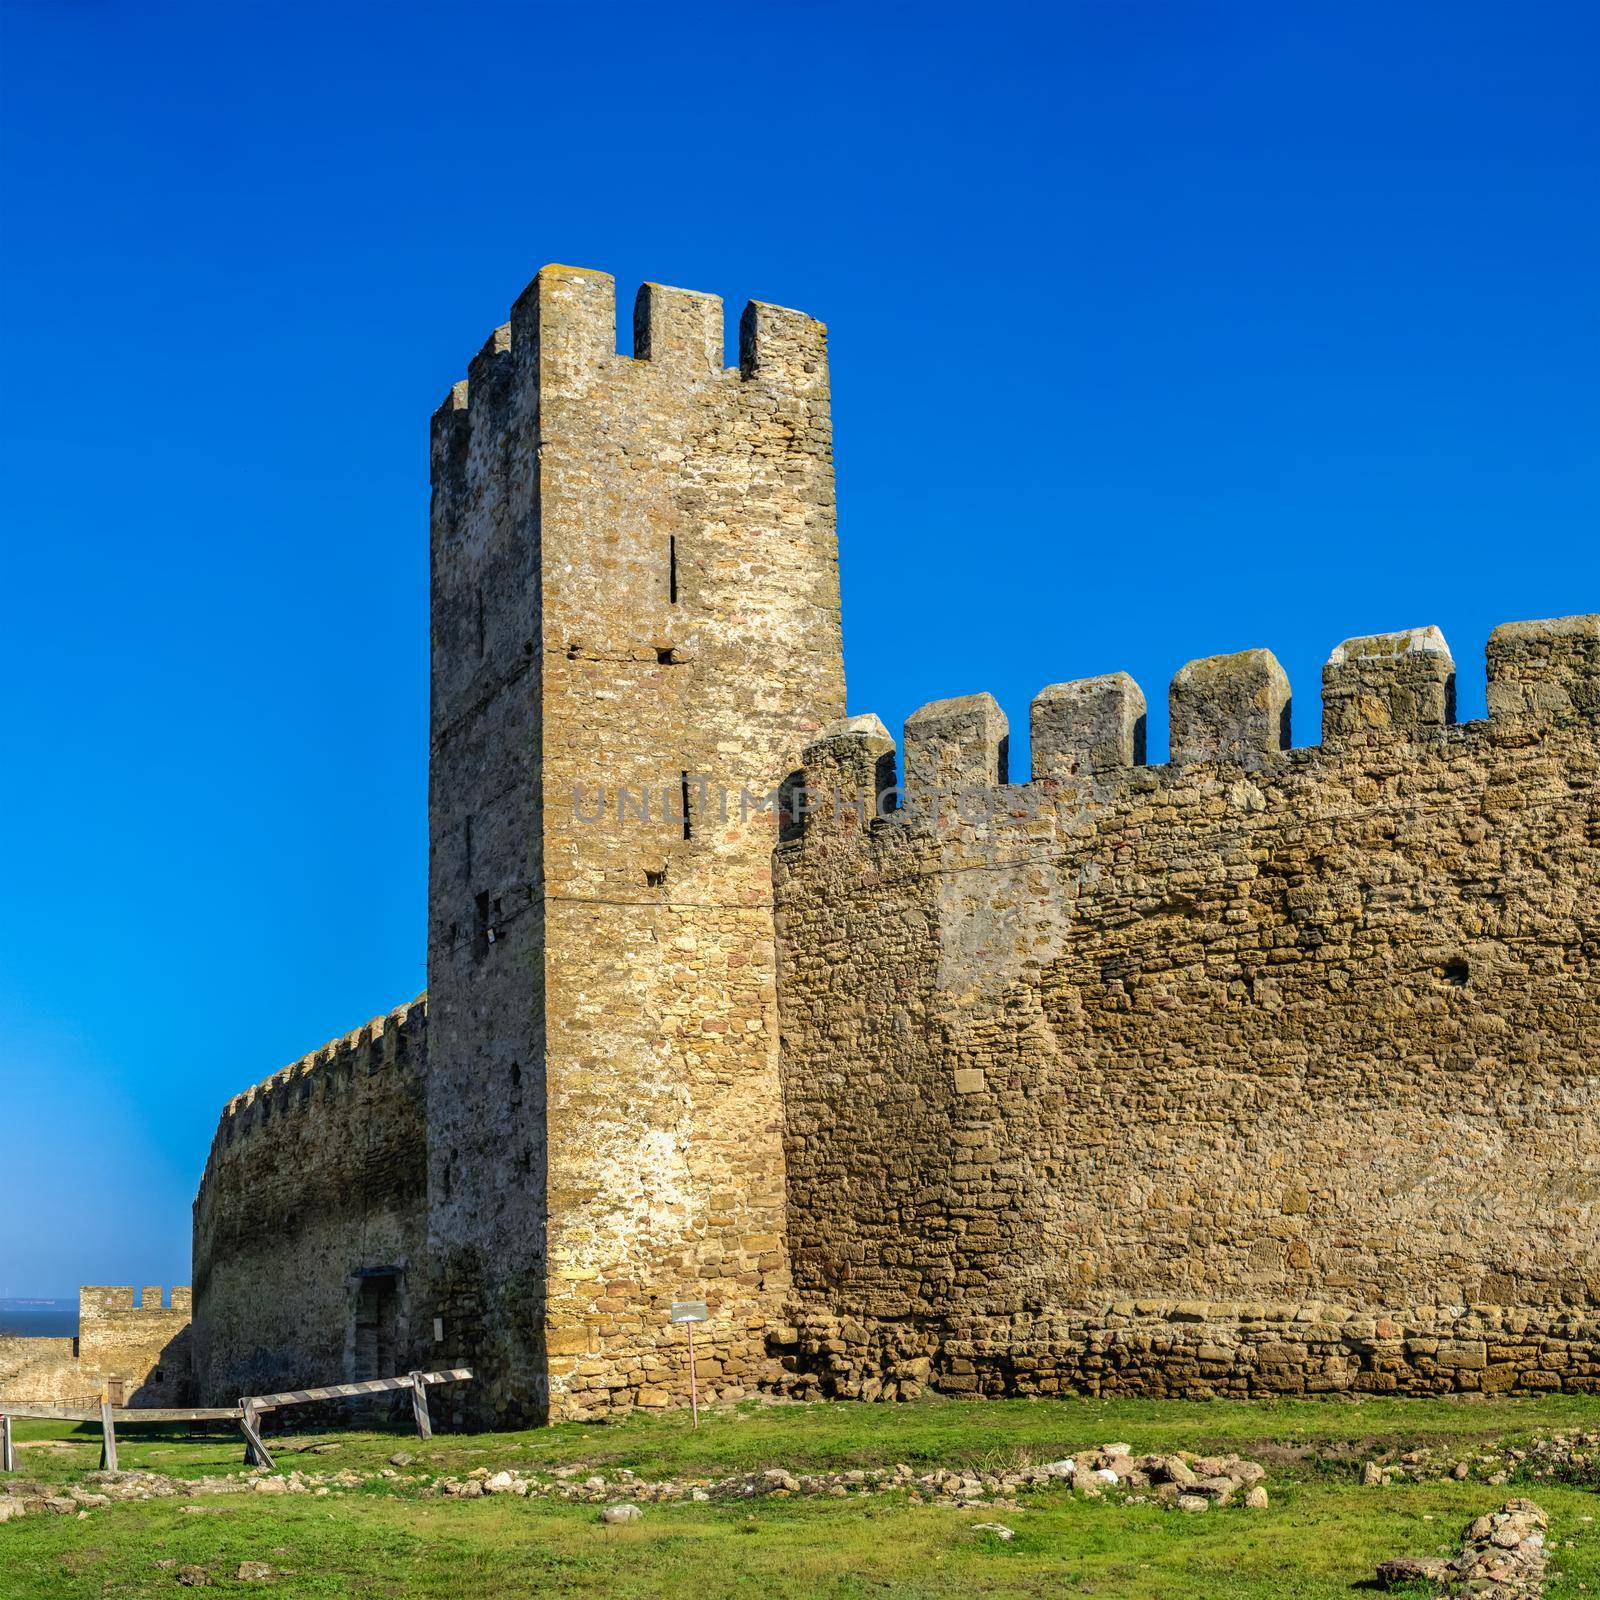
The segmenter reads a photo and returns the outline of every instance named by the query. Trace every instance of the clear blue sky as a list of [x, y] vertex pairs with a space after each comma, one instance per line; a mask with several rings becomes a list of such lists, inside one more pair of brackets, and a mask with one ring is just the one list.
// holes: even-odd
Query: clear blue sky
[[1588, 3], [1229, 3], [572, 5], [7, 2], [2, 6], [6, 776], [0, 964], [0, 1294], [72, 1293], [79, 1281], [188, 1280], [190, 1202], [224, 1098], [424, 986], [427, 416], [537, 266], [552, 259], [614, 272], [625, 306], [642, 278], [802, 307], [831, 326], [851, 706], [898, 724], [924, 700], [988, 687], [1024, 732], [1029, 699], [1043, 683], [1126, 668], [1152, 699], [1151, 757], [1165, 753], [1164, 688], [1186, 658], [1264, 644], [1279, 653], [1297, 690], [1296, 742], [1315, 742], [1320, 661], [1346, 635], [1437, 622], [1457, 650], [1462, 717], [1482, 714], [1482, 645], [1496, 621], [1599, 609], [1600, 14]]

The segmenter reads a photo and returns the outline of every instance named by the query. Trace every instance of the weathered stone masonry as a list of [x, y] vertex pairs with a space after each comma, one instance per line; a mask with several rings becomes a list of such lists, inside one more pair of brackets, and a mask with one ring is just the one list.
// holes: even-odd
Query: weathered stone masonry
[[701, 1375], [712, 1392], [735, 1393], [775, 1374], [764, 1340], [787, 1295], [770, 858], [777, 834], [771, 812], [724, 818], [690, 782], [709, 774], [772, 789], [843, 700], [826, 363], [822, 326], [796, 313], [753, 303], [742, 316], [740, 367], [724, 368], [722, 304], [715, 297], [646, 284], [634, 306], [634, 357], [617, 355], [614, 286], [606, 275], [557, 266], [542, 271], [435, 419], [430, 930], [430, 1234], [449, 1355], [479, 1367], [496, 1419], [565, 1414], [620, 1403], [664, 1404], [687, 1384], [682, 1337], [667, 1317], [675, 1295], [711, 1294], [721, 1309], [700, 1350]]
[[[1437, 630], [1346, 643], [1325, 669], [1323, 747], [1287, 750], [1288, 683], [1267, 651], [1191, 664], [1172, 685], [1172, 765], [1132, 764], [1144, 699], [1124, 675], [1046, 690], [1033, 705], [1034, 782], [1000, 786], [1004, 716], [987, 696], [938, 703], [906, 725], [906, 807], [874, 821], [835, 801], [776, 856], [791, 1235], [799, 1305], [798, 1357], [834, 1392], [874, 1394], [901, 1379], [984, 1393], [1526, 1389], [1600, 1386], [1600, 1093], [1600, 740], [1600, 618], [1500, 628], [1489, 645], [1489, 720], [1453, 726], [1454, 666]], [[806, 752], [808, 784], [852, 799], [880, 787], [894, 746], [869, 718]]]
[[199, 1391], [217, 1404], [314, 1381], [329, 1383], [409, 1371], [433, 1349], [422, 1307], [427, 1295], [425, 1182], [427, 1007], [420, 999], [317, 1050], [228, 1102], [214, 1140], [194, 1208], [194, 1367]]
[[[801, 314], [753, 303], [741, 318], [739, 366], [726, 368], [717, 299], [647, 284], [635, 303], [633, 356], [617, 354], [613, 282], [602, 273], [546, 267], [433, 418], [429, 997], [241, 1095], [225, 1113], [196, 1205], [197, 1368], [206, 1398], [390, 1367], [467, 1362], [481, 1378], [446, 1401], [471, 1420], [507, 1423], [685, 1401], [689, 1379], [671, 1300], [706, 1298], [701, 1393], [734, 1397], [764, 1383], [872, 1397], [918, 1392], [1288, 1392], [1600, 1387], [1597, 1089], [1600, 619], [1509, 625], [1490, 641], [1488, 720], [1456, 725], [1453, 663], [1437, 629], [1346, 642], [1325, 668], [1322, 746], [1289, 749], [1289, 683], [1266, 650], [1190, 664], [1171, 685], [1172, 759], [1147, 766], [1142, 693], [1124, 674], [1047, 688], [1032, 706], [1032, 781], [1008, 784], [1006, 720], [987, 695], [934, 703], [906, 725], [904, 806], [877, 815], [897, 754], [881, 723], [844, 714], [825, 330]], [[743, 804], [783, 784], [803, 820]]]

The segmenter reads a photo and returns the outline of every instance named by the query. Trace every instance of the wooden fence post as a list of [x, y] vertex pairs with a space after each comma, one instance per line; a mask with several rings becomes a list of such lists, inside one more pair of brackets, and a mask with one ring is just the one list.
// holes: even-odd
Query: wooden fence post
[[246, 1440], [246, 1464], [254, 1466], [263, 1466], [269, 1469], [274, 1467], [273, 1459], [264, 1444], [260, 1435], [255, 1407], [248, 1398], [240, 1398], [240, 1426]]
[[102, 1388], [100, 1399], [100, 1414], [103, 1436], [102, 1450], [100, 1466], [102, 1470], [113, 1473], [118, 1471], [117, 1451], [113, 1414], [107, 1389]]
[[10, 1474], [16, 1471], [12, 1426], [12, 1418], [8, 1415], [0, 1415], [0, 1470]]
[[420, 1371], [413, 1371], [410, 1375], [412, 1387], [412, 1398], [415, 1421], [420, 1441], [426, 1441], [433, 1437], [424, 1376]]

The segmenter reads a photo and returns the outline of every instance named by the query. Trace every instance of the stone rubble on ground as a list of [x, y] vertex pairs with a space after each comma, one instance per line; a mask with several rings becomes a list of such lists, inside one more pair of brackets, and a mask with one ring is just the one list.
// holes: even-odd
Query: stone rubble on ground
[[[1012, 1506], [1018, 1494], [1059, 1484], [1090, 1500], [1111, 1493], [1192, 1513], [1230, 1504], [1261, 1511], [1269, 1504], [1263, 1465], [1234, 1455], [1200, 1456], [1187, 1451], [1134, 1455], [1127, 1443], [1111, 1443], [1046, 1463], [1004, 1469], [896, 1466], [798, 1474], [774, 1467], [716, 1479], [693, 1477], [646, 1482], [627, 1469], [612, 1469], [613, 1478], [576, 1464], [541, 1473], [515, 1468], [478, 1467], [460, 1477], [424, 1471], [410, 1452], [397, 1452], [379, 1469], [264, 1473], [260, 1468], [191, 1480], [143, 1470], [87, 1473], [71, 1486], [47, 1485], [19, 1478], [0, 1483], [0, 1525], [34, 1514], [81, 1515], [120, 1501], [175, 1497], [194, 1499], [241, 1494], [326, 1496], [380, 1481], [421, 1495], [468, 1499], [500, 1495], [595, 1503], [652, 1503], [804, 1496], [848, 1497], [887, 1492], [903, 1492], [912, 1502], [947, 1507]], [[1492, 1449], [1439, 1446], [1385, 1452], [1352, 1468], [1365, 1486], [1378, 1487], [1399, 1481], [1476, 1480], [1498, 1485], [1518, 1477], [1600, 1486], [1600, 1432], [1566, 1431]], [[1349, 1460], [1357, 1450], [1336, 1446], [1304, 1450], [1303, 1459]], [[191, 1513], [223, 1513], [224, 1506], [190, 1504], [179, 1509]]]
[[1422, 1447], [1384, 1454], [1361, 1468], [1363, 1482], [1377, 1484], [1402, 1480], [1427, 1481], [1447, 1477], [1460, 1481], [1475, 1477], [1494, 1486], [1508, 1483], [1513, 1476], [1600, 1487], [1600, 1431], [1570, 1430], [1539, 1436], [1523, 1444], [1482, 1448]]
[[[476, 1467], [463, 1476], [402, 1473], [389, 1466], [365, 1473], [348, 1467], [331, 1473], [249, 1471], [190, 1481], [145, 1471], [86, 1474], [84, 1483], [56, 1492], [19, 1480], [0, 1487], [0, 1523], [39, 1512], [80, 1513], [119, 1501], [234, 1494], [323, 1496], [380, 1481], [430, 1496], [465, 1499], [508, 1495], [604, 1505], [819, 1496], [842, 1498], [888, 1492], [904, 1493], [911, 1502], [946, 1507], [1015, 1506], [1018, 1493], [1062, 1485], [1090, 1499], [1112, 1492], [1192, 1512], [1237, 1503], [1256, 1510], [1266, 1506], [1265, 1468], [1235, 1455], [1202, 1457], [1189, 1452], [1132, 1455], [1130, 1446], [1117, 1442], [1044, 1464], [1003, 1469], [934, 1467], [918, 1472], [908, 1465], [798, 1474], [775, 1466], [721, 1478], [678, 1478], [652, 1482], [622, 1468], [613, 1479], [579, 1466], [558, 1467], [545, 1476], [513, 1468]], [[220, 1512], [227, 1508], [189, 1505], [184, 1512]]]
[[1375, 1575], [1379, 1586], [1390, 1590], [1424, 1581], [1433, 1585], [1436, 1596], [1468, 1596], [1475, 1600], [1533, 1600], [1542, 1593], [1546, 1571], [1546, 1544], [1547, 1516], [1533, 1501], [1512, 1498], [1500, 1510], [1477, 1518], [1464, 1531], [1462, 1548], [1456, 1557], [1398, 1557], [1380, 1564]]
[[1264, 1467], [1236, 1456], [1201, 1457], [1188, 1453], [1130, 1455], [1128, 1446], [1116, 1444], [1043, 1465], [1002, 1470], [934, 1468], [919, 1474], [903, 1462], [893, 1467], [796, 1474], [780, 1468], [767, 1468], [718, 1479], [672, 1479], [652, 1483], [625, 1472], [616, 1485], [595, 1474], [576, 1482], [579, 1469], [558, 1469], [547, 1482], [528, 1474], [477, 1467], [463, 1478], [444, 1477], [422, 1493], [462, 1498], [504, 1494], [600, 1504], [626, 1494], [630, 1502], [650, 1503], [803, 1496], [843, 1497], [900, 1490], [912, 1501], [945, 1507], [1014, 1506], [1017, 1493], [1062, 1484], [1089, 1498], [1100, 1498], [1111, 1488], [1165, 1505], [1198, 1510], [1239, 1502], [1252, 1510], [1265, 1508]]

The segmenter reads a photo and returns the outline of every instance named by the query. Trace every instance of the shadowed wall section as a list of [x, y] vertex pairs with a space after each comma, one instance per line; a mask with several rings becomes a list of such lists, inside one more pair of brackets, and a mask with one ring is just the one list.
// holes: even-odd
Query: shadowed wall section
[[230, 1403], [241, 1395], [401, 1373], [429, 1361], [432, 1328], [416, 1309], [428, 1292], [425, 1245], [425, 1144], [426, 1002], [419, 999], [298, 1061], [230, 1102], [221, 1119], [194, 1207], [194, 1365], [204, 1403]]

